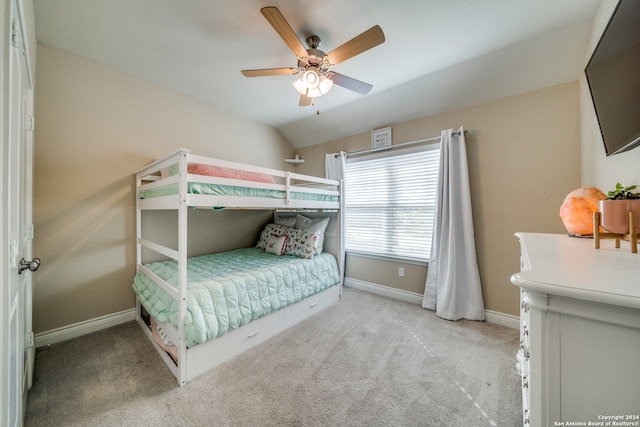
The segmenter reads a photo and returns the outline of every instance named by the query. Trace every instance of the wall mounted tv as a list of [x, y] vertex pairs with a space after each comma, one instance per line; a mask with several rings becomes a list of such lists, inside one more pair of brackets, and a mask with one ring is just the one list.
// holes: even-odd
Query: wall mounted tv
[[608, 156], [627, 151], [640, 145], [640, 0], [620, 0], [586, 67], [585, 72], [604, 143], [606, 155]]

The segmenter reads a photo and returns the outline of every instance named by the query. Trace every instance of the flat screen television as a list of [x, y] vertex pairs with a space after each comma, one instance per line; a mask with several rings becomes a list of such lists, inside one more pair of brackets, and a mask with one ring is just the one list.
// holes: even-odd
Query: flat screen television
[[609, 156], [627, 151], [640, 145], [640, 0], [620, 0], [615, 9], [585, 69], [586, 76], [604, 143], [606, 155]]

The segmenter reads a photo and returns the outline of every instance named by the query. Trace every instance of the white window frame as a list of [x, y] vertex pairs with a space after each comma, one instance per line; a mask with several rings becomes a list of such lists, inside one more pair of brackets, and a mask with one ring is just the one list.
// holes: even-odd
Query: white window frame
[[[436, 142], [426, 145], [401, 149], [387, 150], [370, 154], [347, 159], [345, 175], [345, 237], [346, 253], [353, 255], [423, 265], [427, 265], [432, 243], [432, 228], [435, 211], [437, 176], [439, 165], [439, 154], [440, 144]], [[427, 194], [420, 193], [425, 199], [417, 202], [420, 206], [432, 209], [431, 214], [422, 230], [423, 238], [417, 239], [412, 243], [427, 245], [423, 254], [419, 248], [407, 249], [395, 249], [389, 244], [390, 232], [384, 233], [386, 242], [370, 242], [370, 246], [354, 244], [353, 228], [350, 224], [351, 220], [349, 212], [354, 209], [353, 195], [350, 199], [349, 174], [349, 166], [359, 162], [384, 161], [398, 156], [413, 155], [420, 153], [427, 153], [430, 167], [428, 173], [422, 177], [427, 180], [429, 187]], [[356, 204], [362, 205], [364, 198], [377, 197], [374, 193], [368, 194], [369, 187], [364, 187]], [[378, 219], [392, 228], [393, 221], [389, 219], [392, 213], [388, 213], [385, 219]], [[366, 239], [371, 239], [371, 230], [361, 232]], [[352, 177], [352, 187], [366, 185], [362, 182], [353, 183]], [[408, 206], [406, 202], [401, 201], [399, 206]], [[386, 182], [380, 182], [377, 186], [384, 186]], [[363, 216], [357, 220], [362, 224]], [[371, 187], [374, 192], [379, 189]], [[368, 250], [362, 246], [375, 249]], [[369, 197], [362, 197], [365, 193]], [[413, 253], [407, 255], [407, 251]]]

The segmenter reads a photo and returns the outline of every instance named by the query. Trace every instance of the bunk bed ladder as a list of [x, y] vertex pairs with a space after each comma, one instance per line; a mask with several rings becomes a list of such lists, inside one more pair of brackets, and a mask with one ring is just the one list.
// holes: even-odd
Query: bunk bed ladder
[[345, 270], [345, 255], [346, 251], [345, 246], [345, 208], [344, 185], [344, 180], [341, 179], [339, 185], [339, 208], [337, 217], [338, 223], [337, 230], [338, 228], [338, 236], [339, 244], [337, 258], [339, 271], [340, 285], [340, 297], [342, 297], [342, 286], [344, 286]]
[[291, 205], [291, 174], [288, 170], [286, 173], [285, 193], [286, 191], [286, 205], [289, 206]]
[[185, 150], [179, 153], [179, 177], [178, 228], [178, 272], [179, 276], [178, 285], [178, 298], [179, 312], [178, 333], [179, 337], [178, 350], [178, 381], [181, 387], [187, 384], [188, 374], [187, 345], [184, 341], [185, 337], [184, 326], [184, 320], [186, 316], [187, 296], [187, 215], [188, 208], [187, 203], [187, 196], [188, 153]]

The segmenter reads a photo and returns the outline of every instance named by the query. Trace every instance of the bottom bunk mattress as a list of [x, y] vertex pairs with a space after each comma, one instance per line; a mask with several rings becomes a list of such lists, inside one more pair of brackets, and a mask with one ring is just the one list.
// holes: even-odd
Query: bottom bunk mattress
[[[184, 323], [187, 347], [192, 347], [223, 335], [227, 332], [338, 284], [339, 275], [335, 256], [325, 252], [308, 259], [287, 255], [280, 256], [268, 253], [259, 248], [252, 247], [188, 258], [188, 280], [187, 311]], [[177, 328], [178, 322], [178, 303], [143, 273], [138, 273], [134, 279], [133, 289], [145, 310], [158, 321], [170, 324]], [[178, 284], [178, 261], [170, 260], [149, 263], [144, 265], [176, 289]]]

